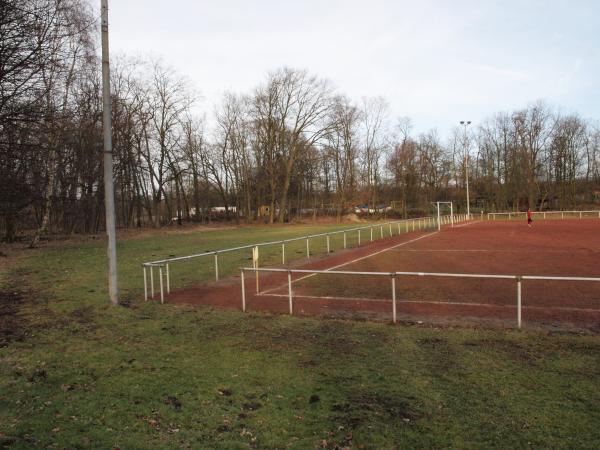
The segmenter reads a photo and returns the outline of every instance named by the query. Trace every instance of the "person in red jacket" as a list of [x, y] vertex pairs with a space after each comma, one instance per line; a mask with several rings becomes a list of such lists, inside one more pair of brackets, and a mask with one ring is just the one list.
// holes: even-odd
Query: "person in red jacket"
[[532, 212], [530, 208], [528, 206], [527, 215], [527, 223], [530, 228], [532, 225], [533, 220], [532, 219]]

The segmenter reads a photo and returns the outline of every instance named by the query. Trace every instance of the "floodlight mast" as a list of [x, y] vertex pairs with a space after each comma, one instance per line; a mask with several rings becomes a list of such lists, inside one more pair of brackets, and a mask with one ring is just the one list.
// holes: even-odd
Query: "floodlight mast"
[[470, 209], [469, 186], [468, 163], [467, 128], [471, 123], [471, 121], [460, 121], [460, 123], [464, 128], [464, 138], [465, 160], [465, 170], [466, 192], [467, 215], [470, 220]]
[[113, 176], [113, 159], [111, 119], [110, 77], [109, 60], [108, 17], [108, 0], [101, 0], [101, 26], [102, 48], [102, 70], [103, 92], [103, 160], [104, 187], [106, 226], [106, 231], [108, 238], [108, 246], [107, 250], [108, 260], [108, 273], [109, 297], [112, 305], [118, 305], [119, 301], [118, 288], [116, 242], [115, 210]]

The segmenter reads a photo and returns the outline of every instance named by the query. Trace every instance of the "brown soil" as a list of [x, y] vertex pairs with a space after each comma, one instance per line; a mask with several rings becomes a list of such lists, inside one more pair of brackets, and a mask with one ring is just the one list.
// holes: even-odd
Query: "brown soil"
[[[384, 272], [397, 271], [600, 277], [600, 220], [537, 221], [531, 229], [521, 222], [480, 222], [453, 228], [445, 228], [442, 233], [416, 232], [377, 241], [356, 249], [338, 252], [324, 258], [296, 263], [296, 267], [311, 269], [328, 269], [343, 264], [338, 270]], [[407, 320], [488, 322], [514, 324], [516, 320], [516, 281], [417, 277], [398, 277], [397, 282], [397, 309], [399, 318]], [[346, 316], [390, 320], [391, 316], [391, 279], [387, 277], [371, 277], [320, 275], [298, 280], [302, 275], [293, 275], [293, 314]], [[536, 324], [600, 329], [600, 282], [573, 282], [523, 281], [523, 322]], [[235, 308], [241, 308], [241, 289], [239, 277], [234, 277], [219, 283], [201, 285], [174, 291], [165, 299], [169, 302]], [[246, 273], [247, 309], [289, 314], [289, 301], [287, 295], [287, 273], [260, 275], [260, 295], [255, 294], [254, 274]], [[370, 255], [381, 250], [387, 250], [376, 255], [354, 262], [358, 258]]]

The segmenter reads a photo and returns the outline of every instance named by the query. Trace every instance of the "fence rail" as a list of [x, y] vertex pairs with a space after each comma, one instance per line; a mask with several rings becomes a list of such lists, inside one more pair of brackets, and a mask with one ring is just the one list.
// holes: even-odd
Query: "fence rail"
[[[310, 241], [319, 238], [325, 238], [327, 254], [332, 253], [331, 237], [337, 235], [343, 235], [343, 249], [348, 249], [347, 236], [352, 233], [357, 233], [357, 246], [361, 246], [366, 241], [370, 242], [387, 237], [404, 233], [437, 227], [439, 230], [442, 225], [454, 225], [454, 223], [466, 221], [472, 219], [473, 215], [469, 218], [466, 214], [451, 214], [437, 217], [425, 217], [399, 220], [376, 224], [292, 238], [245, 245], [184, 256], [170, 258], [142, 263], [145, 301], [155, 296], [154, 279], [154, 268], [158, 268], [161, 303], [164, 302], [164, 294], [163, 277], [166, 277], [166, 292], [170, 294], [170, 264], [198, 258], [209, 257], [214, 258], [215, 281], [219, 281], [219, 255], [227, 253], [245, 250], [251, 250], [257, 252], [258, 248], [277, 245], [281, 245], [281, 263], [286, 264], [286, 246], [293, 242], [306, 240], [306, 258], [310, 260], [311, 254]], [[367, 235], [363, 236], [365, 230]]]
[[[532, 212], [534, 217], [539, 219], [540, 217], [544, 219], [554, 218], [558, 218], [559, 215], [561, 219], [572, 217], [581, 219], [586, 218], [600, 218], [600, 210], [591, 210], [587, 211], [550, 211]], [[515, 218], [526, 218], [526, 212], [499, 212], [495, 213], [487, 213], [487, 220], [498, 220], [498, 216], [503, 221], [502, 217], [507, 217], [509, 221]]]
[[479, 274], [451, 273], [417, 272], [370, 272], [327, 270], [297, 269], [263, 268], [247, 268], [240, 268], [242, 300], [242, 310], [246, 312], [245, 272], [253, 272], [258, 275], [260, 272], [283, 273], [287, 273], [287, 280], [289, 308], [290, 315], [293, 315], [293, 305], [292, 274], [318, 274], [337, 275], [360, 276], [371, 276], [389, 278], [391, 283], [392, 317], [393, 323], [397, 322], [396, 278], [404, 276], [433, 277], [467, 278], [490, 279], [497, 279], [514, 280], [516, 283], [516, 302], [517, 316], [516, 321], [518, 329], [522, 329], [522, 283], [526, 280], [561, 281], [600, 282], [600, 277], [573, 277], [551, 276], [517, 275]]

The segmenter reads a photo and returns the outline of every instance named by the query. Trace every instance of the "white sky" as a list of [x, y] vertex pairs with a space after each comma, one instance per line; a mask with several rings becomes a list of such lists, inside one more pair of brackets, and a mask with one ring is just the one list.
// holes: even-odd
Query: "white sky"
[[516, 109], [540, 99], [567, 112], [577, 112], [586, 118], [600, 119], [600, 0], [522, 0], [487, 1], [449, 0], [362, 0], [278, 0], [109, 0], [111, 53], [162, 56], [164, 61], [190, 80], [203, 97], [199, 108], [210, 114], [225, 91], [248, 92], [265, 78], [266, 73], [285, 65], [305, 69], [331, 81], [337, 89], [358, 101], [362, 96], [383, 96], [390, 102], [390, 117], [410, 116], [416, 133], [435, 127], [444, 135], [462, 119], [470, 119], [476, 124], [498, 111]]

